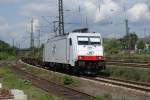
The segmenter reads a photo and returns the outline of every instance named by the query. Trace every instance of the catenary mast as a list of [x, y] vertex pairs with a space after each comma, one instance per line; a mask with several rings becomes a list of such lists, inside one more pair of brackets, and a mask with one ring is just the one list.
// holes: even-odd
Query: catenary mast
[[63, 7], [63, 0], [59, 0], [58, 3], [59, 1], [59, 29], [58, 27], [59, 31], [59, 35], [64, 35], [65, 34], [64, 31], [64, 20]]

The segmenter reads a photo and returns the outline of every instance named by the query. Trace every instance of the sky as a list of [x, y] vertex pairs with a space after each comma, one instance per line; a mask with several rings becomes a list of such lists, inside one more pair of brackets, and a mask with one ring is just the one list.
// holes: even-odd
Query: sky
[[[64, 14], [65, 28], [65, 32], [70, 32], [75, 29], [78, 28], [82, 28], [87, 27], [89, 28], [91, 32], [97, 32], [101, 33], [102, 37], [113, 38], [119, 38], [124, 36], [125, 34], [125, 19], [129, 19], [129, 24], [130, 32], [136, 32], [136, 34], [140, 37], [146, 37], [149, 35], [150, 31], [150, 0], [63, 0], [64, 2]], [[15, 45], [24, 48], [29, 47], [30, 42], [31, 22], [32, 17], [34, 20], [34, 33], [35, 43], [37, 46], [38, 38], [38, 31], [40, 28], [41, 32], [41, 39], [42, 43], [46, 42], [49, 38], [53, 36], [53, 26], [52, 22], [58, 20], [58, 1], [56, 0], [0, 0], [0, 40], [6, 41], [7, 42], [11, 44], [12, 44], [13, 39], [15, 41]]]

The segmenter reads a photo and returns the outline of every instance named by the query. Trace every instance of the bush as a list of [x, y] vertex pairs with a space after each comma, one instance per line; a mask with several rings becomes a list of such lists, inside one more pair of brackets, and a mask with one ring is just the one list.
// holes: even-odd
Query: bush
[[23, 80], [23, 82], [26, 86], [27, 85], [31, 86], [32, 85], [31, 81], [25, 80]]
[[65, 76], [63, 80], [64, 85], [70, 85], [74, 83], [73, 79], [71, 77]]
[[93, 100], [103, 100], [100, 96], [96, 96], [91, 99]]

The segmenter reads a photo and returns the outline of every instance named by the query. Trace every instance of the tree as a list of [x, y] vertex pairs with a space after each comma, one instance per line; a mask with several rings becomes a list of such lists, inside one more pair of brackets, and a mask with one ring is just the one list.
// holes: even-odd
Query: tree
[[10, 46], [7, 42], [6, 44], [5, 42], [0, 40], [0, 49], [5, 49], [3, 48], [7, 49], [11, 47]]
[[148, 51], [150, 51], [150, 41], [146, 44], [148, 44]]
[[6, 42], [0, 40], [0, 60], [3, 59], [7, 59], [13, 57], [15, 57], [16, 54], [14, 48], [12, 48], [8, 43], [4, 43]]
[[138, 37], [135, 32], [131, 33], [130, 34], [123, 37], [123, 39], [120, 39], [122, 47], [122, 49], [131, 50], [135, 50], [135, 46], [138, 40]]
[[121, 46], [119, 41], [115, 39], [110, 39], [112, 40], [108, 40], [104, 42], [105, 51], [108, 53], [114, 54], [119, 53], [119, 52], [121, 48]]
[[142, 40], [138, 42], [137, 47], [138, 50], [143, 50], [145, 48], [145, 44], [143, 40]]

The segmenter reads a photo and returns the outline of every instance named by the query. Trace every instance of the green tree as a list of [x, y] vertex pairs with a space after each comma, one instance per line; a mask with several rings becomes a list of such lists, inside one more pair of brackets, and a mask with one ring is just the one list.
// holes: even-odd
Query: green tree
[[145, 48], [145, 44], [143, 40], [139, 41], [137, 45], [137, 49], [142, 50]]
[[148, 47], [148, 52], [150, 52], [150, 38], [148, 42], [147, 41]]
[[2, 59], [6, 60], [5, 59], [11, 58], [16, 56], [16, 54], [15, 49], [11, 47], [8, 43], [4, 43], [6, 42], [0, 40], [0, 61]]
[[133, 33], [129, 33], [131, 34], [125, 36], [121, 39], [120, 39], [122, 47], [122, 49], [127, 49], [134, 50], [135, 48], [135, 46], [138, 40], [138, 37], [134, 31]]
[[110, 39], [112, 40], [108, 40], [104, 42], [105, 51], [108, 53], [114, 54], [119, 53], [121, 46], [119, 41], [115, 39]]
[[0, 49], [5, 49], [3, 48], [7, 49], [11, 47], [8, 45], [10, 44], [6, 43], [5, 42], [0, 40]]

